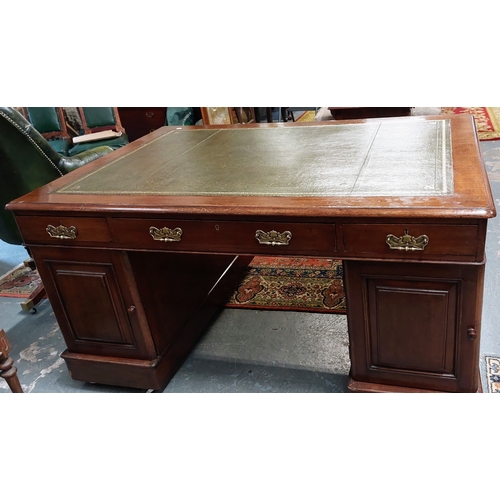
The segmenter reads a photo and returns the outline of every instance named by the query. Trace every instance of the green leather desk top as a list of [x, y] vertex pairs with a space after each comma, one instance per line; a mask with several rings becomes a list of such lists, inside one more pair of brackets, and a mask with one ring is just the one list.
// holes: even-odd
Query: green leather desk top
[[66, 194], [100, 194], [230, 196], [290, 196], [294, 197], [357, 196], [445, 196], [453, 194], [453, 171], [449, 120], [390, 120], [349, 124], [261, 128], [180, 129], [172, 130], [126, 155], [55, 191]]

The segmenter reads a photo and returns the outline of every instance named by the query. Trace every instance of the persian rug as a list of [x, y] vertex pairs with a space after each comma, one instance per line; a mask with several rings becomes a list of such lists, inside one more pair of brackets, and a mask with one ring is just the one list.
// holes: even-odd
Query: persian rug
[[234, 307], [256, 309], [299, 311], [337, 313], [346, 313], [346, 304], [342, 278], [343, 274], [342, 262], [338, 260], [318, 258], [303, 258], [263, 257], [257, 256], [250, 262], [248, 272], [233, 293], [226, 307]]
[[488, 392], [493, 393], [500, 393], [500, 358], [487, 356], [485, 357], [486, 367], [486, 373], [488, 389]]
[[484, 141], [487, 140], [491, 140], [500, 139], [500, 108], [492, 107], [444, 107], [440, 109], [442, 114], [461, 114], [466, 113], [473, 114], [478, 132], [479, 139]]
[[41, 280], [36, 270], [32, 270], [23, 264], [20, 264], [0, 278], [0, 296], [7, 297], [13, 297], [22, 298], [29, 297], [37, 288], [41, 284]]
[[[316, 258], [311, 259], [301, 258], [255, 257], [250, 264], [248, 273], [231, 296], [227, 307], [324, 312], [345, 313], [345, 298], [342, 279], [343, 272], [341, 261]], [[29, 298], [41, 283], [38, 272], [20, 264], [0, 278], [0, 297]]]

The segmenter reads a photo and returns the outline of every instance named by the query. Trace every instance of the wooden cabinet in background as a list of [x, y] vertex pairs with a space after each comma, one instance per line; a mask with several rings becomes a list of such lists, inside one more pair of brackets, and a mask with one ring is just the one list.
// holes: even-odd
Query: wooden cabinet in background
[[118, 107], [118, 109], [121, 121], [131, 142], [165, 125], [167, 107]]
[[372, 118], [407, 116], [411, 116], [411, 107], [328, 107], [334, 119], [341, 120], [363, 119]]

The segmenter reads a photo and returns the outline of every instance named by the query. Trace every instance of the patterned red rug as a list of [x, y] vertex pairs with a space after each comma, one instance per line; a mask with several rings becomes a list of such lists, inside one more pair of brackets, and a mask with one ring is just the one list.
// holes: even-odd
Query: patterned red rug
[[329, 259], [309, 258], [255, 257], [250, 264], [248, 273], [234, 292], [226, 307], [317, 312], [346, 313], [345, 295], [343, 288], [343, 270], [341, 261]]
[[461, 107], [443, 107], [441, 110], [442, 114], [461, 114], [466, 113], [473, 114], [478, 132], [479, 140], [493, 140], [500, 139], [500, 108], [492, 107], [471, 107], [467, 108]]
[[7, 297], [25, 298], [30, 296], [38, 287], [41, 284], [41, 280], [36, 270], [32, 270], [23, 264], [20, 264], [0, 278], [0, 296]]
[[[342, 279], [343, 273], [342, 262], [338, 260], [314, 258], [310, 259], [304, 258], [255, 257], [250, 264], [248, 273], [231, 296], [227, 307], [318, 312], [345, 313], [345, 298]], [[21, 264], [0, 278], [0, 297], [29, 298], [41, 283], [38, 272]]]

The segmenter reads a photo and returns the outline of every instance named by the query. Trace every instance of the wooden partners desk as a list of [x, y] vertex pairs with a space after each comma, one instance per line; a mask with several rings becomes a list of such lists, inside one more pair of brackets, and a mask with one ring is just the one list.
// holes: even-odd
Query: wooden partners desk
[[487, 219], [495, 216], [495, 209], [483, 163], [472, 115], [412, 117], [347, 122], [267, 124], [182, 128], [164, 127], [8, 205], [14, 213], [26, 245], [30, 247], [68, 348], [61, 354], [75, 380], [162, 390], [185, 359], [214, 312], [222, 305], [253, 255], [318, 256], [344, 260], [351, 366], [349, 386], [353, 391], [425, 391], [474, 392], [478, 390], [478, 366]]

